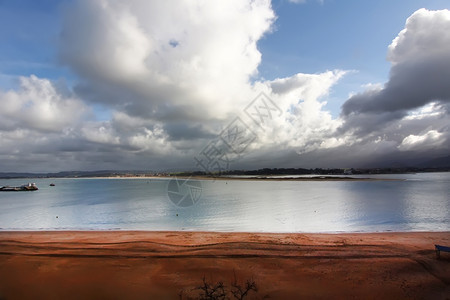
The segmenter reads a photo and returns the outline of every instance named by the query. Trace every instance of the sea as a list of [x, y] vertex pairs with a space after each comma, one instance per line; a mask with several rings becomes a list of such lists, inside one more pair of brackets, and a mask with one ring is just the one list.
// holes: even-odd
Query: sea
[[0, 186], [19, 186], [33, 181], [38, 187], [39, 191], [15, 192], [0, 192], [0, 230], [135, 230], [158, 231], [210, 231], [233, 232], [330, 232], [450, 231], [450, 173], [420, 173], [416, 174], [362, 175], [350, 177], [370, 177], [377, 180], [361, 181], [258, 181], [242, 178], [238, 180], [200, 180], [175, 178], [80, 178], [0, 179]]

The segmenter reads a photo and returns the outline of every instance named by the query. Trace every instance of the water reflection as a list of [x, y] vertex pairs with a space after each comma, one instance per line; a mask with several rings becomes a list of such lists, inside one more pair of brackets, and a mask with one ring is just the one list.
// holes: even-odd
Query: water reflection
[[[131, 229], [142, 230], [199, 230], [273, 232], [312, 232], [367, 231], [450, 230], [450, 173], [435, 174], [397, 175], [406, 181], [262, 181], [203, 181], [202, 198], [196, 205], [184, 208], [178, 207], [171, 202], [167, 194], [168, 179], [43, 179], [35, 180], [41, 190], [35, 192], [19, 193], [0, 193], [0, 228], [4, 230], [11, 229], [25, 230], [34, 229]], [[28, 180], [2, 180], [0, 185], [20, 185]], [[56, 187], [48, 187], [51, 182], [55, 183]]]

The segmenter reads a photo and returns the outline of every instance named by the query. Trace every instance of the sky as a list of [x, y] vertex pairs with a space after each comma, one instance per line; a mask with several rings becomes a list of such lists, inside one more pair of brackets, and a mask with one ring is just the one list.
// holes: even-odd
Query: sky
[[228, 169], [252, 169], [270, 167], [340, 168], [379, 167], [421, 165], [450, 154], [450, 3], [445, 0], [364, 1], [358, 0], [236, 0], [225, 1], [65, 0], [0, 0], [0, 172], [52, 172], [74, 170], [183, 170], [222, 171]]

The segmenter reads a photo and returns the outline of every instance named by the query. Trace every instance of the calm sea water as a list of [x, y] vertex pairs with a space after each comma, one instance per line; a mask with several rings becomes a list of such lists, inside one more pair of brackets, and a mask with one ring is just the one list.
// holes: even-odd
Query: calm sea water
[[[301, 182], [287, 181], [202, 181], [201, 197], [196, 204], [188, 207], [178, 207], [168, 197], [169, 179], [42, 179], [0, 180], [0, 186], [12, 186], [32, 182], [37, 184], [39, 191], [31, 192], [0, 192], [0, 230], [9, 230], [171, 230], [282, 232], [343, 232], [410, 231], [450, 231], [450, 173], [426, 173], [401, 175], [379, 175], [373, 177], [406, 179], [402, 181], [305, 181]], [[49, 183], [55, 183], [56, 187], [50, 187]]]

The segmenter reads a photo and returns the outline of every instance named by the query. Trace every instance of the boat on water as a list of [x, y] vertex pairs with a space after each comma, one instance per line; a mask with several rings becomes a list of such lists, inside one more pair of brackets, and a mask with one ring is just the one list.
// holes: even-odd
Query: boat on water
[[35, 183], [28, 183], [28, 184], [17, 187], [12, 187], [8, 186], [0, 187], [0, 191], [33, 191], [38, 190], [38, 188]]

